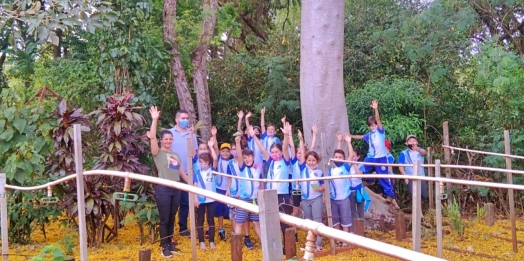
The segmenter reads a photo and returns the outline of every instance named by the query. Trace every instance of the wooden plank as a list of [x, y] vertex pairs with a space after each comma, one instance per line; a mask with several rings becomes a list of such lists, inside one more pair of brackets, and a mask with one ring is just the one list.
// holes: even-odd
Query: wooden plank
[[82, 145], [81, 132], [81, 124], [74, 124], [73, 126], [74, 134], [73, 138], [74, 148], [75, 166], [77, 177], [76, 175], [77, 195], [78, 216], [79, 226], [78, 225], [79, 233], [79, 238], [80, 260], [83, 261], [87, 261], [87, 234], [85, 214], [85, 201], [84, 186], [83, 163]]
[[[443, 134], [444, 138], [443, 141], [444, 145], [448, 146], [450, 145], [449, 140], [449, 128], [448, 121], [443, 122]], [[447, 183], [446, 186], [448, 195], [447, 202], [448, 206], [452, 204], [452, 196], [453, 198], [452, 192], [451, 183]], [[444, 149], [445, 163], [447, 164], [451, 164], [451, 157], [450, 150], [448, 149]], [[450, 168], [446, 168], [445, 173], [446, 171], [446, 178], [451, 178], [451, 170]]]
[[[194, 201], [194, 194], [188, 192], [189, 216], [190, 222], [191, 246], [191, 260], [197, 261], [196, 246], [196, 222], [195, 218], [196, 218], [195, 212]], [[193, 137], [191, 134], [190, 137], [186, 139], [187, 153], [188, 171], [187, 169], [188, 181], [189, 179], [188, 185], [192, 185], [191, 181], [193, 180], [193, 172], [192, 155], [194, 154], [193, 141]]]
[[[413, 192], [412, 201], [412, 245], [413, 251], [421, 252], [421, 220], [422, 216], [421, 201], [421, 180], [412, 180], [412, 194]], [[413, 176], [420, 176], [421, 164], [419, 160], [415, 160], [413, 164]]]
[[6, 173], [0, 173], [0, 220], [1, 228], [2, 250], [2, 259], [3, 261], [7, 261], [9, 256], [8, 249], [9, 251], [8, 242], [8, 223], [7, 204], [6, 193], [5, 189], [6, 181]]
[[494, 224], [494, 204], [492, 203], [486, 203], [484, 204], [485, 212], [485, 224], [488, 226], [493, 226]]
[[297, 254], [295, 234], [296, 234], [296, 229], [294, 228], [286, 228], [285, 233], [284, 239], [285, 243], [285, 252], [286, 259], [290, 259], [296, 256]]
[[[329, 182], [324, 186], [325, 188], [324, 192], [323, 194], [327, 216], [328, 225], [329, 227], [333, 227], [333, 222], [331, 213], [332, 213], [330, 194], [330, 189]], [[331, 238], [330, 239], [330, 251], [332, 255], [336, 255], [336, 247], [335, 240]], [[320, 134], [321, 141], [322, 151], [325, 151], [325, 144], [324, 133]], [[322, 164], [323, 168], [323, 172], [326, 176], [327, 171], [326, 167], [327, 163], [325, 162]]]
[[364, 231], [364, 220], [361, 218], [357, 218], [353, 220], [354, 232], [357, 235], [361, 236], [365, 236]]
[[242, 261], [243, 259], [242, 249], [243, 245], [243, 236], [242, 234], [236, 235], [238, 234], [233, 234], [231, 237], [231, 261]]
[[261, 240], [263, 260], [266, 261], [282, 260], [283, 256], [283, 252], [280, 228], [280, 217], [277, 191], [273, 189], [271, 190], [259, 190], [258, 193], [259, 216], [260, 222]]
[[[442, 216], [442, 200], [441, 193], [443, 193], [444, 192], [440, 190], [440, 182], [435, 182], [435, 200], [436, 222], [437, 244], [437, 257], [442, 258], [443, 258], [443, 247]], [[436, 160], [435, 163], [435, 175], [436, 179], [441, 177], [440, 160]], [[431, 199], [431, 194], [430, 197]]]
[[139, 249], [139, 261], [151, 261], [151, 249], [147, 248], [142, 248], [144, 249]]
[[[434, 183], [433, 181], [429, 181], [428, 183], [428, 187], [429, 191], [428, 190], [429, 196], [429, 207], [430, 209], [434, 209], [435, 207], [435, 203], [433, 195], [434, 195], [434, 191], [433, 189]], [[433, 152], [431, 147], [427, 147], [427, 152], [428, 164], [433, 164]], [[433, 168], [427, 168], [428, 175], [429, 177], [433, 177]]]
[[[513, 249], [514, 252], [518, 252], [517, 242], [516, 227], [515, 207], [514, 196], [514, 189], [508, 189], [508, 196], [509, 200], [511, 229]], [[505, 154], [511, 154], [510, 137], [509, 130], [505, 130], [504, 132]], [[512, 163], [510, 157], [505, 157], [506, 164], [506, 168], [511, 171], [512, 168]], [[507, 184], [513, 184], [513, 177], [512, 173], [507, 173]]]

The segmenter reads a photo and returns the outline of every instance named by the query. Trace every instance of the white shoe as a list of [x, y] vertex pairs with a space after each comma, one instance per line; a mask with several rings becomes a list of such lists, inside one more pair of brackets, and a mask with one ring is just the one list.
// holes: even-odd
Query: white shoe
[[214, 243], [215, 242], [210, 242], [209, 245], [210, 245], [210, 249], [212, 250], [216, 249], [216, 247]]
[[204, 242], [200, 242], [200, 249], [202, 250], [206, 250], [206, 246]]

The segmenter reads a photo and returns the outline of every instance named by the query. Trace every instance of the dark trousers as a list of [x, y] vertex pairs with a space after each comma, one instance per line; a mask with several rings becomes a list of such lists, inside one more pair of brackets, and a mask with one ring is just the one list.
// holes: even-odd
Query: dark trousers
[[161, 236], [160, 245], [165, 248], [169, 243], [171, 243], [174, 231], [174, 222], [177, 211], [179, 207], [181, 196], [181, 191], [174, 188], [164, 186], [160, 185], [155, 185], [155, 198], [157, 206], [159, 213], [159, 220], [160, 218], [159, 226], [160, 238]]
[[189, 207], [188, 192], [182, 190], [181, 195], [180, 207], [179, 216], [179, 232], [185, 231], [188, 230], [188, 222], [187, 224], [189, 212]]
[[197, 230], [199, 242], [204, 242], [204, 218], [206, 218], [209, 230], [209, 242], [214, 242], [215, 232], [215, 227], [214, 220], [215, 214], [216, 202], [209, 202], [211, 203], [206, 203], [200, 204], [198, 208], [197, 209]]
[[[282, 205], [279, 206], [279, 211], [289, 215], [293, 212], [293, 208], [290, 204], [290, 195], [288, 194], [278, 194], [278, 203]], [[286, 225], [288, 224], [280, 223], [282, 234], [284, 237], [285, 235], [285, 230], [290, 226]]]

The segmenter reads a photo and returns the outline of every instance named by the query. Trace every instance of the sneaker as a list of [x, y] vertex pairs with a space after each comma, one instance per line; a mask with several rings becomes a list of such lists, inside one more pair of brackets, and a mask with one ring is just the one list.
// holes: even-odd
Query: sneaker
[[180, 232], [180, 236], [186, 237], [190, 237], [191, 235], [189, 231], [187, 230], [183, 230], [185, 231]]
[[163, 246], [162, 251], [161, 253], [163, 257], [170, 258], [172, 257], [172, 254], [168, 247], [164, 247]]
[[173, 254], [181, 252], [180, 251], [180, 249], [176, 248], [174, 242], [171, 242], [168, 246], [169, 251]]
[[254, 247], [254, 246], [249, 237], [245, 237], [244, 239], [244, 243], [247, 248], [249, 249], [253, 249]]
[[220, 238], [222, 241], [226, 241], [226, 232], [222, 227], [220, 230], [219, 228], [218, 234]]
[[200, 242], [200, 249], [202, 250], [206, 250], [206, 247], [205, 242]]
[[216, 247], [214, 243], [215, 242], [210, 242], [209, 245], [210, 245], [210, 249], [212, 250], [216, 249]]

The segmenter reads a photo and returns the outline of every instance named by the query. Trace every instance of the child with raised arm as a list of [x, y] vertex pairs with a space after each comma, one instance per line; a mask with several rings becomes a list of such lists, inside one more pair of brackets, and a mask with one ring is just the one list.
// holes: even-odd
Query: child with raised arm
[[[324, 206], [323, 201], [323, 193], [325, 189], [324, 185], [324, 181], [320, 180], [321, 181], [308, 181], [300, 182], [300, 190], [302, 195], [301, 202], [301, 208], [304, 213], [305, 218], [322, 223], [322, 215]], [[299, 130], [298, 134], [300, 143], [299, 174], [296, 174], [299, 178], [304, 179], [319, 177], [323, 177], [323, 172], [317, 167], [320, 161], [320, 157], [316, 152], [312, 151], [305, 152], [304, 140], [301, 132]], [[316, 251], [322, 251], [322, 237], [317, 235], [316, 246]]]
[[[351, 185], [349, 177], [351, 167], [347, 162], [343, 162], [346, 158], [344, 151], [340, 149], [340, 144], [333, 154], [333, 158], [335, 159], [334, 164], [328, 171], [328, 177], [339, 177], [341, 178], [329, 180], [330, 188], [331, 212], [333, 223], [333, 227], [349, 232], [352, 225], [351, 211], [349, 198], [351, 193], [350, 189]], [[348, 247], [348, 244], [340, 242], [336, 244], [343, 247]], [[341, 143], [341, 139], [338, 132], [337, 134], [338, 142]]]
[[[253, 128], [249, 127], [250, 134], [253, 138], [257, 146], [261, 149], [268, 172], [266, 179], [268, 180], [289, 181], [289, 174], [290, 160], [287, 148], [289, 143], [289, 134], [291, 130], [291, 125], [286, 122], [282, 130], [284, 134], [284, 139], [283, 144], [275, 143], [270, 147], [269, 153], [255, 134]], [[284, 212], [287, 214], [291, 214], [292, 210], [289, 205], [290, 201], [289, 190], [289, 184], [285, 182], [276, 183], [272, 182], [266, 182], [266, 189], [276, 189], [278, 196], [278, 202], [283, 204]], [[288, 226], [282, 223], [281, 224], [281, 230], [283, 235], [285, 234], [285, 230]]]
[[[214, 223], [216, 204], [215, 200], [201, 195], [195, 194], [195, 206], [197, 209], [197, 231], [200, 244], [200, 249], [206, 250], [206, 246], [204, 240], [204, 231], [203, 227], [205, 218], [207, 221], [209, 232], [209, 243], [210, 249], [215, 249], [214, 239], [215, 225]], [[211, 174], [216, 167], [217, 163], [217, 156], [215, 150], [211, 149], [211, 153], [205, 152], [199, 155], [198, 166], [193, 177], [193, 182], [194, 186], [216, 193], [216, 175]], [[213, 148], [214, 141], [212, 137], [208, 143], [208, 147]]]
[[[160, 137], [160, 147], [157, 141], [157, 124], [160, 116], [160, 112], [156, 106], [152, 106], [149, 111], [152, 118], [152, 123], [148, 135], [150, 139], [150, 147], [153, 157], [155, 165], [158, 171], [158, 177], [169, 180], [180, 182], [180, 179], [188, 183], [188, 178], [181, 163], [179, 155], [171, 150], [171, 146], [173, 142], [173, 134], [169, 131], [162, 131]], [[174, 222], [177, 211], [180, 204], [181, 196], [181, 191], [174, 188], [162, 185], [155, 185], [155, 199], [159, 213], [159, 227], [161, 252], [162, 256], [169, 258], [173, 253], [177, 253], [179, 250], [175, 248], [172, 241], [174, 230]]]
[[[373, 100], [370, 106], [374, 111], [374, 116], [369, 116], [367, 120], [367, 125], [369, 126], [370, 132], [364, 135], [350, 135], [354, 139], [362, 139], [369, 144], [369, 150], [364, 162], [384, 164], [387, 164], [387, 153], [385, 145], [385, 131], [380, 118], [377, 100]], [[379, 182], [383, 189], [383, 190], [386, 195], [386, 202], [390, 204], [395, 197], [395, 194], [390, 179], [380, 178]], [[374, 169], [377, 174], [389, 174], [388, 167], [384, 165], [364, 165], [364, 173], [368, 174]]]
[[260, 127], [256, 126], [253, 126], [254, 134], [255, 135], [251, 135], [249, 132], [249, 128], [251, 125], [249, 120], [253, 113], [249, 112], [245, 115], [246, 132], [248, 139], [248, 148], [253, 151], [255, 159], [255, 163], [261, 166], [263, 165], [264, 158], [261, 150], [259, 146], [256, 145], [254, 140], [253, 138], [254, 136], [258, 138], [258, 139], [262, 139], [261, 135], [261, 131]]
[[[234, 161], [234, 176], [246, 178], [257, 179], [261, 178], [261, 174], [260, 169], [255, 166], [254, 161], [253, 151], [248, 149], [242, 150], [240, 145], [241, 137], [238, 135], [235, 139], [237, 153], [238, 155]], [[261, 186], [259, 182], [239, 179], [236, 182], [237, 188], [236, 186], [235, 196], [240, 199], [250, 203], [256, 203], [257, 193]], [[260, 231], [259, 216], [248, 212], [242, 209], [236, 209], [234, 230], [237, 235], [241, 235], [244, 223], [251, 221], [254, 225], [255, 231], [260, 240]], [[249, 239], [245, 237], [245, 245], [251, 250], [254, 246]], [[231, 181], [230, 184], [230, 190], [231, 192]], [[250, 241], [246, 244], [246, 240]]]
[[265, 123], [265, 116], [266, 108], [264, 107], [261, 111], [261, 130], [262, 132], [261, 141], [266, 151], [270, 151], [271, 146], [275, 143], [282, 143], [280, 139], [276, 136], [276, 127], [273, 123], [269, 123], [266, 128]]

